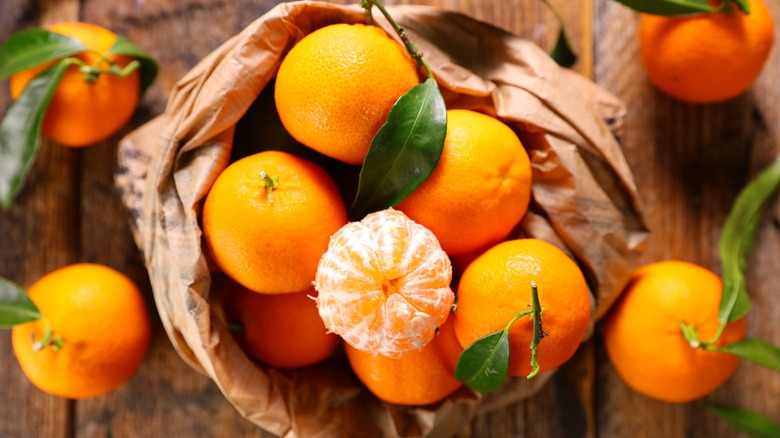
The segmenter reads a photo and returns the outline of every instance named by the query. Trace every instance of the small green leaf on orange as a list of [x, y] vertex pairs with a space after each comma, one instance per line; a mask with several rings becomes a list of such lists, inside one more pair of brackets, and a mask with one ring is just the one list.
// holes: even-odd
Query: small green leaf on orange
[[43, 29], [35, 28], [18, 32], [10, 36], [0, 48], [0, 78], [4, 78], [44, 63], [86, 51], [87, 47], [79, 40]]
[[0, 328], [9, 328], [21, 324], [37, 320], [43, 317], [22, 288], [16, 284], [4, 278], [0, 277]]
[[387, 121], [374, 137], [360, 173], [358, 191], [350, 212], [351, 220], [359, 220], [369, 213], [386, 209], [397, 205], [429, 177], [439, 162], [446, 134], [446, 109], [444, 101], [437, 84], [433, 78], [429, 78], [424, 83], [416, 85], [398, 100], [389, 113]]
[[655, 15], [672, 16], [684, 16], [700, 14], [711, 12], [717, 12], [719, 9], [709, 4], [707, 0], [616, 0], [620, 3], [636, 11]]
[[0, 124], [0, 207], [8, 209], [22, 188], [39, 148], [43, 118], [52, 96], [65, 72], [72, 63], [70, 58], [66, 58], [43, 72], [29, 82], [21, 94], [10, 106]]
[[763, 366], [771, 369], [780, 373], [780, 348], [762, 339], [754, 338], [749, 338], [726, 346], [713, 348], [713, 349], [735, 355]]
[[142, 95], [153, 83], [158, 73], [159, 68], [155, 59], [138, 47], [125, 37], [119, 35], [107, 55], [122, 55], [131, 57], [139, 61], [141, 65], [140, 69], [141, 83], [140, 91]]
[[502, 385], [507, 376], [509, 361], [509, 331], [502, 329], [477, 340], [463, 351], [456, 365], [455, 378], [474, 390], [483, 393], [494, 391]]

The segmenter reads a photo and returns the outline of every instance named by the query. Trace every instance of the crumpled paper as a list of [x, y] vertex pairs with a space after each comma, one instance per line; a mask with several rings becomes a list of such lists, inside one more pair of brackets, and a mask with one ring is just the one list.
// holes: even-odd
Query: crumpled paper
[[[116, 184], [131, 215], [131, 227], [148, 269], [157, 308], [171, 341], [185, 362], [212, 378], [235, 408], [250, 421], [279, 436], [451, 436], [476, 414], [530, 396], [553, 374], [547, 372], [531, 381], [510, 378], [502, 389], [484, 398], [464, 388], [435, 406], [415, 408], [383, 404], [359, 385], [342, 354], [312, 367], [284, 372], [254, 363], [243, 353], [226, 326], [202, 244], [199, 212], [210, 186], [230, 161], [237, 123], [272, 135], [273, 126], [261, 119], [242, 119], [267, 85], [272, 80], [285, 53], [305, 35], [327, 24], [365, 22], [361, 8], [314, 2], [282, 3], [210, 54], [178, 82], [171, 93], [166, 112], [129, 134], [120, 143]], [[533, 169], [532, 205], [515, 234], [548, 240], [568, 252], [583, 270], [593, 295], [594, 320], [602, 316], [618, 295], [649, 235], [634, 180], [612, 131], [619, 126], [626, 112], [621, 102], [586, 79], [555, 64], [544, 51], [532, 43], [465, 16], [427, 7], [401, 6], [388, 8], [430, 63], [449, 108], [470, 108], [501, 118], [517, 131], [531, 158]], [[389, 24], [375, 12], [377, 23], [394, 36]]]

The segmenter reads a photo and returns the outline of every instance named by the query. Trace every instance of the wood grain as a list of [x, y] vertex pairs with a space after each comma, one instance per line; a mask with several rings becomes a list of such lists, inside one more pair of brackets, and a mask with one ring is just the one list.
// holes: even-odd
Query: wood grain
[[[173, 350], [154, 311], [148, 279], [127, 227], [127, 219], [115, 193], [112, 177], [116, 161], [116, 144], [122, 133], [92, 147], [75, 151], [45, 141], [24, 192], [11, 210], [0, 213], [0, 274], [26, 286], [50, 270], [78, 261], [103, 263], [126, 273], [144, 290], [154, 323], [154, 336], [150, 353], [138, 374], [119, 390], [95, 400], [72, 402], [43, 394], [25, 380], [11, 352], [10, 332], [0, 332], [0, 400], [0, 437], [270, 436], [239, 416], [210, 380], [188, 367]], [[695, 262], [719, 272], [717, 241], [727, 211], [741, 187], [778, 154], [780, 88], [773, 79], [780, 75], [780, 56], [775, 49], [762, 77], [751, 92], [723, 104], [700, 106], [681, 104], [651, 88], [639, 63], [636, 33], [637, 15], [611, 0], [557, 1], [558, 6], [580, 60], [574, 67], [626, 101], [630, 112], [620, 138], [644, 201], [648, 221], [654, 233], [644, 260], [679, 259]], [[622, 382], [609, 363], [597, 333], [536, 397], [476, 418], [459, 436], [468, 437], [581, 437], [730, 437], [734, 431], [708, 414], [705, 405], [711, 400], [759, 410], [780, 422], [780, 375], [743, 362], [733, 379], [706, 400], [684, 405], [662, 404], [635, 393]], [[126, 132], [164, 110], [167, 95], [175, 82], [204, 56], [279, 2], [267, 0], [111, 0], [3, 0], [0, 4], [0, 40], [23, 27], [79, 18], [100, 24], [125, 35], [161, 61], [160, 77], [144, 98]], [[774, 276], [780, 269], [780, 205], [774, 201], [762, 224], [749, 275], [749, 286], [756, 305], [748, 320], [748, 333], [780, 344], [780, 302]], [[385, 4], [424, 4], [460, 11], [534, 41], [549, 51], [557, 39], [558, 24], [554, 16], [539, 0], [393, 0]], [[780, 0], [767, 1], [775, 18], [780, 16]], [[6, 108], [10, 97], [2, 86], [0, 108]]]

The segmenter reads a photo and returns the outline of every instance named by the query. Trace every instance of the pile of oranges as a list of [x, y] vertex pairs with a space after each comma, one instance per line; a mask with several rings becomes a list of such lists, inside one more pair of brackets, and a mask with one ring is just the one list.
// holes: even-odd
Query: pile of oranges
[[[560, 366], [573, 355], [592, 321], [586, 279], [573, 259], [550, 242], [513, 236], [530, 205], [533, 173], [528, 153], [513, 129], [491, 115], [452, 107], [447, 112], [447, 129], [440, 161], [430, 177], [399, 204], [349, 223], [344, 192], [328, 169], [266, 143], [264, 151], [231, 163], [216, 179], [203, 205], [201, 220], [207, 254], [229, 279], [220, 286], [225, 317], [241, 346], [256, 362], [283, 369], [306, 367], [342, 352], [357, 378], [380, 399], [388, 403], [417, 406], [437, 403], [463, 386], [454, 376], [461, 353], [480, 339], [506, 327], [513, 317], [531, 304], [531, 284], [536, 285], [543, 310], [544, 339], [538, 346], [538, 363], [542, 373]], [[334, 23], [305, 36], [285, 56], [277, 74], [274, 93], [278, 116], [291, 137], [309, 149], [353, 167], [362, 163], [395, 102], [420, 81], [418, 66], [405, 49], [376, 26]], [[57, 270], [33, 285], [28, 294], [43, 318], [14, 327], [13, 348], [26, 375], [42, 390], [68, 398], [89, 398], [111, 391], [135, 374], [149, 346], [150, 327], [140, 292], [125, 276], [106, 267], [83, 264]], [[686, 402], [709, 394], [729, 378], [739, 362], [735, 356], [690, 345], [678, 325], [691, 324], [705, 340], [722, 330], [718, 348], [745, 338], [744, 318], [719, 328], [717, 311], [723, 283], [714, 273], [688, 263], [672, 261], [652, 264], [636, 271], [604, 324], [605, 346], [613, 365], [627, 383], [643, 394], [670, 402]], [[717, 102], [739, 95], [755, 81], [773, 44], [772, 20], [764, 3], [755, 1], [752, 15], [712, 15], [679, 19], [643, 15], [640, 26], [642, 60], [650, 81], [667, 94], [691, 103]], [[67, 72], [54, 95], [42, 127], [44, 134], [68, 146], [83, 146], [106, 138], [127, 122], [139, 100], [139, 73], [123, 78], [104, 76], [88, 87], [74, 68]], [[128, 65], [130, 57], [103, 57], [118, 37], [105, 29], [81, 23], [63, 23], [50, 30], [82, 40], [91, 50], [78, 55], [85, 63]], [[526, 317], [507, 329], [510, 337], [509, 376], [525, 376], [530, 374], [533, 321]], [[50, 63], [15, 74], [10, 81], [14, 98]], [[741, 52], [744, 62], [723, 64]], [[710, 34], [709, 43], [703, 45], [697, 35]], [[701, 68], [714, 74], [702, 77]]]
[[[263, 151], [231, 163], [215, 181], [203, 204], [202, 223], [207, 254], [231, 280], [221, 289], [226, 319], [246, 353], [262, 364], [282, 368], [305, 367], [325, 359], [344, 348], [350, 366], [369, 390], [386, 402], [407, 405], [436, 403], [462, 386], [453, 373], [462, 351], [476, 340], [506, 326], [515, 314], [531, 305], [531, 283], [536, 281], [544, 314], [545, 340], [538, 346], [541, 371], [556, 368], [571, 357], [585, 335], [591, 317], [587, 284], [575, 262], [553, 245], [534, 239], [507, 240], [525, 214], [531, 199], [532, 170], [529, 156], [515, 132], [497, 118], [470, 110], [451, 108], [447, 113], [447, 132], [440, 161], [430, 177], [399, 205], [367, 215], [358, 222], [347, 222], [347, 204], [328, 169], [266, 144]], [[303, 38], [285, 55], [277, 75], [274, 92], [276, 108], [286, 130], [301, 144], [349, 165], [360, 165], [395, 101], [419, 82], [417, 66], [405, 49], [376, 26], [337, 24], [324, 27]], [[525, 376], [530, 372], [531, 319], [525, 319], [512, 326], [510, 375]], [[463, 272], [453, 272], [450, 255], [475, 260]], [[453, 280], [462, 279], [455, 294]]]

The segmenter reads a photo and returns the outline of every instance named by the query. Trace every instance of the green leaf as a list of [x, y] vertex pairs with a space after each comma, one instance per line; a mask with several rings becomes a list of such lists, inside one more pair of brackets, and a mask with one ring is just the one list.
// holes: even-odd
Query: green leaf
[[715, 350], [729, 353], [751, 361], [768, 368], [780, 372], [780, 348], [762, 339], [754, 338], [749, 338], [726, 346], [714, 348]]
[[763, 438], [776, 438], [780, 437], [780, 426], [764, 415], [745, 409], [728, 406], [711, 404], [707, 407], [711, 412], [725, 421], [737, 430], [744, 432], [754, 437]]
[[742, 12], [747, 15], [751, 14], [750, 13], [750, 6], [747, 0], [732, 0], [737, 6], [740, 10]]
[[429, 177], [437, 165], [441, 155], [446, 134], [446, 107], [442, 96], [434, 79], [430, 78], [411, 89], [398, 100], [389, 113], [387, 121], [374, 137], [360, 173], [358, 191], [350, 213], [353, 220], [358, 220], [368, 213], [385, 209], [398, 204]]
[[9, 280], [0, 277], [0, 328], [9, 328], [13, 326], [40, 319], [43, 317], [22, 288]]
[[577, 56], [574, 52], [565, 33], [565, 29], [561, 27], [557, 41], [555, 46], [550, 54], [553, 60], [561, 66], [567, 68], [568, 68], [575, 64], [577, 60]]
[[577, 57], [571, 46], [565, 30], [565, 23], [557, 9], [550, 0], [542, 0], [555, 16], [559, 24], [560, 29], [557, 41], [555, 46], [550, 54], [553, 60], [561, 66], [567, 68], [572, 66], [577, 61]]
[[80, 41], [70, 37], [38, 28], [20, 31], [10, 36], [0, 48], [0, 79], [41, 64], [78, 53], [86, 51], [87, 47]]
[[533, 325], [532, 339], [530, 348], [531, 350], [531, 364], [532, 369], [527, 378], [529, 380], [534, 377], [539, 373], [540, 369], [537, 356], [539, 343], [546, 334], [543, 330], [541, 317], [542, 311], [538, 295], [538, 290], [536, 282], [532, 280], [531, 284], [532, 294], [532, 314], [531, 314]]
[[507, 329], [502, 329], [477, 340], [462, 352], [456, 365], [455, 378], [474, 390], [483, 393], [490, 392], [499, 388], [506, 378], [509, 362], [509, 334]]
[[719, 312], [719, 318], [721, 322], [731, 322], [743, 316], [749, 311], [751, 304], [747, 291], [745, 271], [748, 257], [755, 242], [758, 228], [763, 210], [777, 188], [780, 184], [780, 156], [768, 168], [763, 171], [740, 192], [726, 220], [719, 242], [719, 252], [723, 268], [723, 292]]
[[38, 152], [40, 140], [43, 117], [53, 94], [63, 75], [72, 62], [66, 59], [49, 68], [30, 81], [18, 98], [13, 101], [0, 124], [0, 207], [8, 209], [21, 189]]
[[142, 95], [152, 84], [158, 73], [158, 65], [155, 59], [135, 45], [125, 37], [120, 35], [106, 55], [122, 55], [132, 57], [139, 61], [141, 65], [140, 69], [141, 81], [141, 85], [140, 90]]
[[616, 0], [620, 3], [639, 12], [657, 15], [670, 16], [682, 16], [700, 14], [710, 12], [717, 12], [718, 8], [712, 6], [705, 0]]

